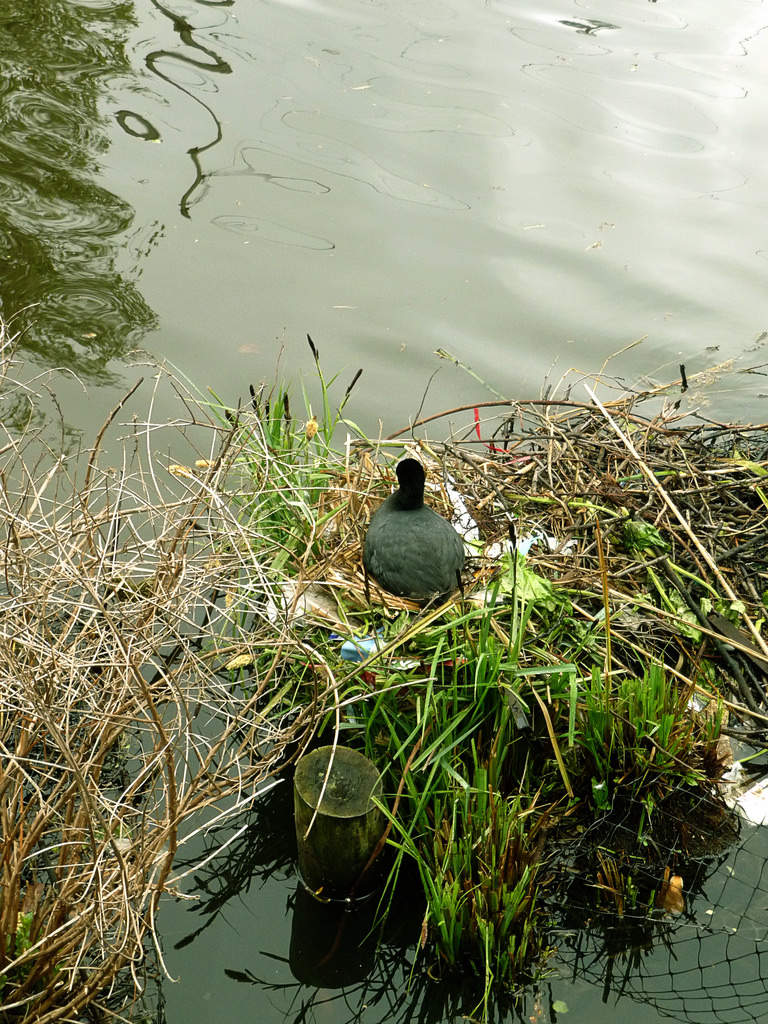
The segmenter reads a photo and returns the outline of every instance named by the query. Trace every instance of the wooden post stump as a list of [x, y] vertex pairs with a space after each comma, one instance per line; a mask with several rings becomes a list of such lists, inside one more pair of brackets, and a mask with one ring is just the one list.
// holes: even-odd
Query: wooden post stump
[[[385, 829], [385, 817], [373, 801], [381, 798], [382, 786], [380, 775], [371, 761], [357, 751], [341, 746], [335, 748], [328, 746], [316, 749], [300, 759], [296, 768], [294, 782], [294, 804], [300, 871], [307, 888], [324, 898], [347, 898], [358, 881]], [[369, 870], [355, 894], [361, 895], [375, 887], [375, 872]], [[314, 823], [310, 826], [322, 792], [322, 798]]]

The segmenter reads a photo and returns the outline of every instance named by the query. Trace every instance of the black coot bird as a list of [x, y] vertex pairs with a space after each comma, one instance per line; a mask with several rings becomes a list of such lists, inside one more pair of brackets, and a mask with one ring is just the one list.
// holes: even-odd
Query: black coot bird
[[464, 565], [464, 546], [460, 535], [448, 521], [424, 503], [425, 471], [416, 459], [406, 458], [396, 466], [399, 488], [386, 499], [373, 515], [365, 538], [363, 560], [365, 569], [384, 589], [393, 594], [421, 601], [455, 590], [460, 584], [460, 572]]

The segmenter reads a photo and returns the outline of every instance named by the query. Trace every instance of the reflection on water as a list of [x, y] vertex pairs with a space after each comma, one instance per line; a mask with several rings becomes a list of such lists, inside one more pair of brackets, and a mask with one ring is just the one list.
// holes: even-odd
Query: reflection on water
[[0, 138], [0, 313], [7, 318], [25, 309], [24, 320], [30, 325], [22, 344], [47, 365], [62, 365], [96, 382], [109, 379], [108, 363], [137, 344], [156, 320], [134, 284], [138, 268], [121, 250], [135, 214], [129, 204], [97, 182], [100, 158], [108, 144], [104, 118], [97, 109], [106, 78], [130, 70], [123, 43], [132, 20], [130, 8], [125, 3], [62, 3], [57, 0], [4, 0], [0, 13], [0, 108], [3, 117]]
[[[232, 73], [232, 68], [213, 48], [203, 45], [197, 37], [194, 25], [187, 18], [159, 0], [151, 0], [152, 4], [172, 25], [174, 33], [179, 36], [184, 46], [184, 50], [155, 50], [147, 54], [144, 59], [147, 68], [156, 76], [182, 92], [208, 114], [207, 119], [211, 127], [211, 138], [204, 143], [192, 146], [187, 150], [194, 167], [193, 181], [181, 197], [179, 205], [182, 216], [189, 217], [189, 208], [204, 183], [205, 175], [202, 165], [203, 154], [217, 146], [222, 141], [222, 129], [214, 110], [201, 98], [199, 87], [204, 85], [208, 75], [215, 74], [227, 75]], [[205, 0], [208, 7], [231, 6], [234, 0]], [[129, 131], [130, 112], [124, 111], [126, 117], [121, 123], [124, 130]], [[143, 138], [160, 138], [158, 131], [153, 136], [144, 133]], [[145, 122], [147, 132], [151, 131], [149, 124]], [[141, 121], [140, 114], [133, 115]]]
[[[666, 382], [684, 361], [689, 374], [735, 358], [715, 414], [761, 418], [762, 361], [744, 358], [763, 324], [766, 246], [760, 230], [765, 184], [756, 98], [765, 61], [762, 5], [706, 0], [706, 19], [693, 0], [664, 5], [635, 0], [544, 0], [540, 3], [366, 0], [188, 0], [67, 0], [6, 0], [0, 14], [5, 125], [0, 145], [0, 237], [5, 265], [2, 311], [41, 300], [30, 344], [47, 361], [69, 364], [103, 380], [107, 360], [130, 348], [155, 321], [135, 285], [140, 260], [144, 290], [164, 329], [154, 347], [234, 401], [245, 379], [271, 375], [278, 349], [285, 343], [284, 372], [297, 376], [306, 331], [333, 343], [337, 366], [365, 365], [359, 420], [373, 433], [380, 415], [393, 430], [414, 414], [437, 363], [433, 351], [445, 346], [510, 397], [537, 394], [553, 362], [590, 371], [639, 336], [649, 339], [614, 369], [634, 384], [645, 374]], [[428, 413], [477, 398], [476, 383], [443, 367], [428, 396]], [[710, 393], [685, 398], [708, 413]], [[751, 389], [749, 410], [736, 403]]]
[[[213, 995], [218, 1017], [295, 1024], [326, 1021], [336, 1024], [405, 1024], [417, 1020], [427, 1024], [470, 1019], [482, 996], [482, 979], [433, 972], [419, 942], [424, 912], [423, 891], [413, 864], [403, 869], [386, 923], [381, 924], [377, 893], [348, 908], [344, 901], [323, 905], [307, 894], [298, 877], [291, 780], [284, 779], [261, 796], [243, 822], [207, 831], [205, 841], [194, 841], [189, 862], [180, 857], [175, 868], [182, 875], [194, 862], [204, 861], [185, 886], [196, 894], [194, 904], [166, 904], [161, 912], [166, 946], [166, 962], [173, 976], [182, 975], [182, 986], [162, 986], [169, 1022], [210, 1020], [204, 1008]], [[528, 994], [502, 994], [493, 1002], [496, 1022], [519, 1020], [518, 1007], [529, 1003]]]
[[[210, 831], [175, 866], [182, 877], [192, 863], [204, 862], [184, 884], [196, 902], [164, 906], [160, 919], [166, 941], [166, 966], [183, 984], [162, 987], [169, 1023], [209, 1021], [209, 1002], [215, 1000], [218, 1018], [256, 1019], [262, 1024], [410, 1024], [444, 1024], [475, 1019], [483, 982], [469, 970], [442, 973], [420, 946], [423, 899], [417, 878], [412, 889], [405, 883], [383, 933], [366, 919], [372, 908], [364, 906], [346, 921], [344, 911], [315, 914], [298, 889], [291, 781], [284, 780], [263, 794], [243, 822]], [[610, 890], [601, 890], [576, 865], [551, 892], [543, 895], [551, 925], [552, 954], [539, 983], [519, 992], [499, 993], [489, 1017], [496, 1024], [555, 1024], [563, 1019], [555, 1008], [566, 1004], [574, 1021], [613, 1024], [618, 1013], [629, 1024], [643, 1024], [659, 1016], [686, 1024], [761, 1024], [768, 1016], [768, 834], [764, 828], [744, 825], [738, 838], [736, 823], [726, 818], [703, 840], [710, 852], [679, 864], [684, 877], [685, 907], [682, 913], [663, 913], [645, 899], [659, 880], [638, 851], [634, 909], [618, 914]], [[343, 964], [334, 963], [331, 955], [350, 941]]]

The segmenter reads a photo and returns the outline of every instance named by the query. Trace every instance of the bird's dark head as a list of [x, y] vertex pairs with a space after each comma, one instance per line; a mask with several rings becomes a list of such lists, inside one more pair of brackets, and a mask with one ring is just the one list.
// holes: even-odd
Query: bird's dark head
[[401, 485], [407, 483], [411, 484], [425, 480], [425, 472], [423, 466], [418, 460], [411, 458], [406, 458], [399, 463], [396, 468], [396, 472], [398, 480]]
[[399, 486], [397, 494], [397, 505], [404, 509], [420, 507], [423, 503], [425, 476], [424, 468], [420, 462], [412, 458], [406, 458], [397, 465], [396, 470]]

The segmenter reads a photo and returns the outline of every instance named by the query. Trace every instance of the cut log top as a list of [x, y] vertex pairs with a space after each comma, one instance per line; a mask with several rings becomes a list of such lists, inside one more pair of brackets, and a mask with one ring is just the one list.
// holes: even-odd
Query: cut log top
[[[372, 797], [381, 797], [382, 786], [379, 774], [370, 761], [357, 751], [344, 747], [333, 748], [329, 746], [319, 748], [300, 760], [296, 769], [294, 784], [298, 793], [309, 807], [316, 810], [327, 774], [328, 778], [319, 808], [324, 815], [339, 818], [351, 818], [366, 814], [374, 805]], [[332, 754], [334, 759], [328, 776], [328, 766]]]

